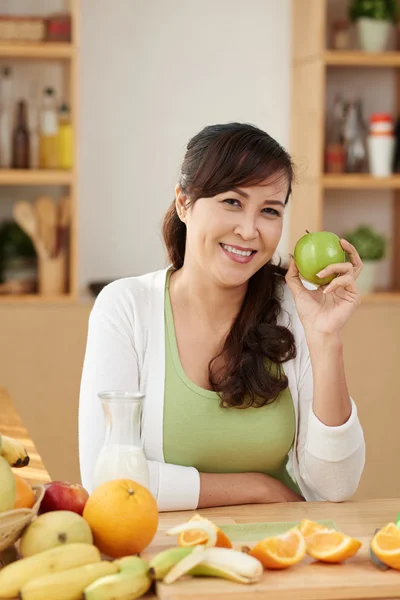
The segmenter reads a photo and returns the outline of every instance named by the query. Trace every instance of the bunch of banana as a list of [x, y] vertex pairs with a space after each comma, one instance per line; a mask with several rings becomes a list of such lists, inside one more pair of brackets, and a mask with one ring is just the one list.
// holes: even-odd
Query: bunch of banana
[[[57, 576], [60, 572], [79, 567], [95, 563], [100, 563], [101, 559], [100, 551], [93, 545], [82, 543], [73, 543], [65, 545], [58, 546], [42, 552], [30, 557], [21, 559], [6, 566], [0, 570], [0, 599], [15, 598], [30, 582], [54, 572]], [[46, 600], [46, 594], [35, 596]], [[31, 597], [24, 595], [24, 599]]]
[[18, 441], [6, 436], [0, 434], [0, 455], [4, 457], [8, 461], [9, 465], [15, 468], [26, 467], [29, 463], [30, 459], [26, 450], [22, 444]]
[[135, 600], [147, 593], [151, 586], [152, 580], [149, 575], [149, 566], [147, 562], [141, 558], [136, 556], [130, 556], [114, 561], [119, 566], [120, 572], [116, 574], [101, 578], [90, 585], [84, 590], [84, 600]]
[[164, 551], [155, 556], [150, 562], [150, 577], [168, 584], [175, 582], [184, 575], [216, 577], [227, 579], [235, 582], [247, 584], [258, 582], [261, 578], [264, 569], [260, 561], [251, 556], [237, 550], [217, 547], [207, 547], [201, 545], [196, 547], [184, 548], [172, 548]]

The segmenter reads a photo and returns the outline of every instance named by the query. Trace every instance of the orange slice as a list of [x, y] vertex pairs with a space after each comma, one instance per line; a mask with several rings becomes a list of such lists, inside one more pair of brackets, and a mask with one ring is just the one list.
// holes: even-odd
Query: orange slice
[[215, 546], [218, 547], [232, 548], [232, 544], [228, 536], [211, 521], [197, 514], [188, 521], [189, 524], [193, 523], [193, 528], [188, 529], [178, 534], [178, 545], [184, 547], [207, 544], [209, 537], [206, 531], [196, 528], [197, 523], [210, 526], [216, 532], [216, 539]]
[[334, 563], [339, 563], [355, 555], [362, 545], [360, 541], [353, 538], [333, 529], [325, 529], [306, 536], [307, 553], [315, 559], [323, 562]]
[[389, 523], [375, 534], [371, 542], [371, 548], [375, 555], [385, 564], [395, 569], [400, 569], [400, 529], [393, 523]]
[[314, 533], [328, 529], [326, 526], [310, 520], [305, 519], [300, 523], [299, 528], [304, 537], [310, 536]]
[[250, 550], [249, 554], [256, 558], [262, 563], [265, 568], [274, 569], [284, 569], [296, 564], [302, 560], [306, 553], [306, 544], [304, 538], [299, 529], [295, 527], [280, 535], [264, 539], [259, 542]]

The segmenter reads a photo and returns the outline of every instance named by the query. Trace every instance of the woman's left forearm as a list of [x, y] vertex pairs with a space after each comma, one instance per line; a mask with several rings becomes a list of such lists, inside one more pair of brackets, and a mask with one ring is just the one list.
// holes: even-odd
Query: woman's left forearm
[[306, 337], [310, 354], [313, 376], [314, 393], [313, 398], [313, 411], [317, 418], [324, 424], [331, 427], [343, 425], [350, 417], [352, 408], [346, 381], [343, 356], [343, 346], [339, 333], [320, 334], [314, 332]]

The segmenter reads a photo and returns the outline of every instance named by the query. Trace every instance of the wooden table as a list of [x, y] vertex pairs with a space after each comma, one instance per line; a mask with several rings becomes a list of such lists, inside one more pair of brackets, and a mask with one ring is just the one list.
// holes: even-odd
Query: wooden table
[[[199, 510], [198, 513], [210, 519], [217, 524], [288, 521], [298, 522], [305, 518], [312, 520], [333, 520], [339, 529], [363, 542], [363, 547], [355, 557], [340, 565], [307, 564], [307, 562], [284, 571], [276, 572], [270, 571], [265, 573], [264, 578], [272, 588], [268, 590], [268, 600], [300, 600], [355, 599], [378, 598], [373, 588], [386, 587], [384, 595], [378, 597], [382, 600], [389, 598], [400, 598], [400, 572], [392, 570], [380, 571], [370, 563], [368, 552], [369, 542], [376, 529], [389, 522], [394, 521], [400, 509], [400, 499], [389, 499], [339, 503], [317, 502], [241, 506]], [[189, 582], [182, 582], [169, 586], [161, 586], [172, 590], [168, 594], [160, 593], [158, 597], [164, 600], [210, 600], [260, 600], [267, 597], [265, 588], [260, 589], [258, 584], [249, 586], [211, 579], [200, 582], [198, 578]], [[174, 544], [175, 539], [165, 535], [167, 529], [189, 519], [195, 512], [160, 513], [159, 530], [147, 552], [152, 555]], [[356, 574], [357, 584], [353, 586], [350, 592], [342, 589], [343, 584], [352, 578]], [[390, 577], [391, 587], [386, 586]]]
[[26, 449], [30, 457], [30, 462], [28, 466], [20, 469], [13, 469], [15, 473], [20, 475], [29, 481], [32, 485], [45, 483], [50, 481], [50, 477], [34, 444], [22, 422], [22, 421], [9, 395], [5, 389], [0, 388], [0, 433], [20, 441]]
[[[305, 518], [312, 520], [334, 520], [339, 530], [363, 541], [363, 547], [357, 556], [342, 565], [302, 564], [282, 572], [265, 572], [264, 579], [272, 589], [259, 589], [259, 584], [248, 586], [213, 579], [182, 582], [169, 586], [160, 586], [158, 598], [165, 600], [261, 600], [265, 597], [269, 600], [283, 599], [294, 600], [323, 600], [340, 598], [341, 600], [378, 598], [372, 587], [385, 589], [385, 594], [379, 599], [400, 598], [400, 571], [380, 571], [372, 566], [368, 558], [369, 542], [376, 529], [395, 519], [400, 509], [400, 499], [389, 499], [339, 503], [318, 502], [312, 503], [294, 503], [214, 508], [195, 511], [217, 523], [224, 524], [287, 521], [298, 522]], [[32, 459], [29, 466], [16, 471], [35, 484], [49, 481], [50, 477], [19, 415], [6, 391], [0, 388], [0, 433], [22, 441]], [[189, 519], [195, 512], [160, 513], [159, 529], [152, 543], [143, 555], [145, 559], [175, 544], [175, 539], [165, 535], [166, 530]], [[350, 591], [344, 591], [344, 583], [353, 577], [355, 572], [357, 581]], [[155, 595], [147, 594], [144, 600], [158, 600]]]

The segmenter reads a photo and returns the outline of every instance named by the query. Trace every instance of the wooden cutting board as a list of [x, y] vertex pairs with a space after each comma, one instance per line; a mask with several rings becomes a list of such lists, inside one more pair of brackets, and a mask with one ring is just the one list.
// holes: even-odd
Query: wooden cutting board
[[271, 600], [335, 600], [400, 598], [400, 571], [389, 569], [382, 572], [370, 562], [369, 549], [370, 538], [360, 538], [363, 546], [356, 556], [340, 565], [323, 564], [307, 557], [298, 565], [282, 571], [265, 571], [262, 579], [258, 584], [244, 585], [213, 578], [189, 578], [170, 585], [157, 583], [157, 595], [160, 600], [259, 600], [265, 597]]

